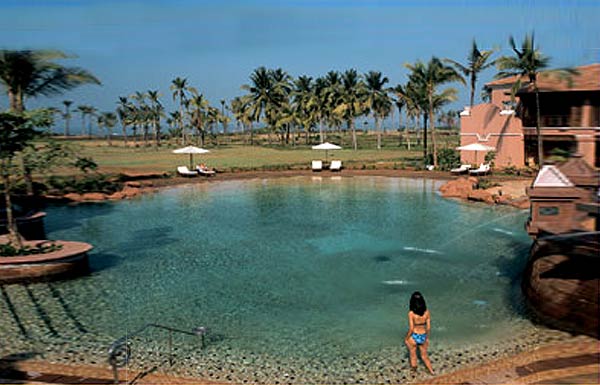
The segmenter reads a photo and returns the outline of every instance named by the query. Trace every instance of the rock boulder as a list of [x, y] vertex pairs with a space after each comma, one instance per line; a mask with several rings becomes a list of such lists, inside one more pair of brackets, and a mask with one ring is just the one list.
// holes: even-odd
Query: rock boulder
[[82, 200], [87, 201], [99, 201], [106, 200], [107, 196], [105, 194], [101, 193], [98, 193], [92, 192], [90, 193], [84, 193], [82, 196]]
[[495, 203], [492, 194], [484, 190], [474, 190], [469, 193], [467, 197], [469, 200], [483, 202], [490, 204], [491, 204]]
[[458, 198], [467, 199], [472, 191], [473, 193], [474, 187], [478, 182], [477, 178], [469, 177], [461, 177], [454, 180], [448, 182], [440, 187], [440, 191], [443, 197], [454, 197]]

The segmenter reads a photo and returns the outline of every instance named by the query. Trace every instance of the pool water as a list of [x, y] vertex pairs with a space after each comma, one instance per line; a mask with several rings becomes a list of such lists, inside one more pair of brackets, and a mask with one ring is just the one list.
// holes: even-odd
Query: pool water
[[[330, 372], [327, 381], [350, 377], [350, 362], [362, 359], [365, 372], [394, 355], [406, 359], [402, 342], [407, 326], [408, 299], [413, 291], [422, 291], [432, 315], [432, 355], [454, 347], [492, 345], [511, 333], [531, 327], [523, 312], [518, 282], [531, 243], [522, 227], [527, 213], [511, 208], [462, 203], [441, 198], [437, 193], [440, 182], [399, 178], [367, 177], [301, 177], [284, 179], [233, 181], [177, 187], [129, 201], [49, 207], [46, 225], [49, 238], [87, 241], [96, 247], [90, 255], [92, 274], [75, 280], [26, 286], [27, 293], [13, 285], [4, 288], [18, 314], [18, 303], [35, 298], [50, 321], [54, 311], [66, 319], [51, 326], [58, 335], [96, 335], [103, 344], [151, 321], [188, 330], [200, 325], [209, 328], [206, 348], [199, 354], [186, 353], [196, 374], [227, 380], [260, 381], [257, 365], [266, 380], [272, 380], [268, 373], [282, 375], [277, 363], [284, 363], [298, 381], [320, 381], [315, 377], [299, 375], [301, 371]], [[22, 328], [11, 325], [15, 340], [23, 337]], [[53, 338], [44, 321], [44, 338]]]

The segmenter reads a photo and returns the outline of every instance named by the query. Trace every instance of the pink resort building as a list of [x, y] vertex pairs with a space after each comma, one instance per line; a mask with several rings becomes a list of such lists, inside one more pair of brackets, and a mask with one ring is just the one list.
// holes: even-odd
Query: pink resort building
[[[588, 164], [596, 168], [600, 167], [600, 63], [576, 67], [578, 74], [572, 76], [570, 81], [557, 79], [543, 74], [538, 75], [538, 83], [541, 118], [541, 128], [545, 156], [579, 153]], [[468, 107], [461, 114], [461, 146], [478, 143], [495, 148], [495, 167], [512, 167], [520, 168], [537, 164], [537, 153], [535, 93], [530, 88], [526, 79], [521, 80], [524, 87], [517, 91], [514, 100], [511, 96], [512, 88], [517, 78], [511, 77], [486, 83], [484, 88], [488, 93], [490, 102]], [[461, 163], [479, 164], [483, 162], [485, 153], [470, 151], [461, 151]]]

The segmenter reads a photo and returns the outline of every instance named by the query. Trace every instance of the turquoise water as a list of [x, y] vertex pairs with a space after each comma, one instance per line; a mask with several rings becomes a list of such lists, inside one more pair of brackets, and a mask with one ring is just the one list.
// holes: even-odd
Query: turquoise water
[[49, 208], [46, 225], [49, 238], [87, 241], [96, 247], [90, 255], [92, 274], [75, 280], [55, 283], [53, 287], [67, 303], [74, 319], [88, 330], [114, 339], [146, 323], [155, 322], [187, 329], [197, 326], [209, 327], [208, 350], [219, 360], [228, 355], [238, 357], [253, 354], [299, 361], [320, 358], [322, 363], [359, 355], [375, 357], [386, 351], [403, 352], [402, 340], [406, 330], [406, 316], [409, 297], [414, 290], [422, 291], [432, 312], [432, 349], [498, 341], [512, 328], [525, 325], [517, 282], [530, 242], [522, 226], [527, 213], [510, 208], [461, 203], [441, 198], [437, 195], [438, 181], [374, 177], [301, 178], [233, 181], [178, 187], [130, 201]]

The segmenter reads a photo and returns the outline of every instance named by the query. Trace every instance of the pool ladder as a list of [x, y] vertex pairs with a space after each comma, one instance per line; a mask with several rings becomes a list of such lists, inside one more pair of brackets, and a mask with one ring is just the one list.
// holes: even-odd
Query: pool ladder
[[135, 331], [117, 339], [110, 346], [108, 350], [108, 361], [112, 368], [114, 381], [115, 385], [119, 383], [118, 372], [118, 368], [126, 366], [129, 362], [131, 357], [131, 345], [130, 340], [134, 337], [141, 334], [148, 329], [154, 328], [168, 331], [169, 367], [173, 366], [173, 333], [195, 336], [200, 339], [200, 348], [204, 348], [204, 339], [208, 329], [205, 327], [196, 327], [189, 331], [179, 329], [168, 326], [153, 323], [149, 323]]

